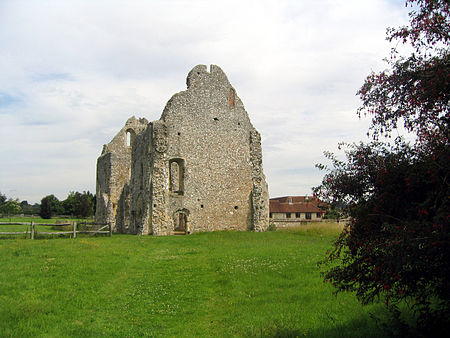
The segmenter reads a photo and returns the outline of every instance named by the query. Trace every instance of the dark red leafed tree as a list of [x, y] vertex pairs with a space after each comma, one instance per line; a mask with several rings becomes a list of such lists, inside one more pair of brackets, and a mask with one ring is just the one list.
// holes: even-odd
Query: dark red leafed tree
[[[369, 133], [373, 138], [373, 142], [346, 145], [346, 160], [340, 161], [331, 153], [325, 154], [332, 161], [332, 169], [318, 164], [321, 169], [328, 170], [320, 186], [315, 189], [316, 194], [327, 202], [342, 205], [351, 222], [344, 230], [327, 256], [328, 269], [324, 277], [335, 286], [338, 291], [354, 291], [364, 304], [382, 296], [388, 306], [394, 306], [401, 301], [406, 302], [417, 314], [419, 330], [438, 331], [450, 323], [450, 232], [450, 199], [449, 100], [450, 96], [449, 19], [449, 0], [409, 0], [405, 3], [411, 7], [409, 26], [387, 30], [387, 39], [412, 46], [413, 52], [408, 57], [400, 56], [396, 49], [392, 51], [387, 70], [369, 75], [358, 93], [363, 103], [357, 113], [371, 116], [372, 122]], [[379, 141], [383, 137], [389, 136], [399, 125], [418, 135], [415, 144], [410, 145], [399, 137], [389, 143]]]

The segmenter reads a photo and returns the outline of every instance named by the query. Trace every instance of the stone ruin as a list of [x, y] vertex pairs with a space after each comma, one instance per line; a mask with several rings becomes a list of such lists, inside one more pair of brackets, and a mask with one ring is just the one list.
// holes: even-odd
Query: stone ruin
[[197, 65], [187, 75], [187, 90], [177, 93], [168, 101], [159, 120], [150, 123], [144, 118], [138, 119], [131, 117], [109, 144], [104, 145], [102, 153], [97, 162], [97, 192], [96, 223], [110, 223], [115, 232], [144, 235], [148, 234], [159, 235], [185, 234], [203, 231], [228, 230], [244, 230], [265, 231], [269, 224], [269, 196], [262, 165], [261, 136], [252, 125], [242, 102], [229, 82], [225, 74], [218, 66], [211, 65], [209, 72], [205, 65]]

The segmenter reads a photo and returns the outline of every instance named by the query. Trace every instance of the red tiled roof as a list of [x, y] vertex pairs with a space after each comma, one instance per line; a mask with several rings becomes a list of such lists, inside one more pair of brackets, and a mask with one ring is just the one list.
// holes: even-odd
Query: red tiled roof
[[308, 212], [319, 213], [324, 213], [324, 211], [317, 207], [317, 202], [313, 203], [314, 202], [294, 202], [294, 199], [292, 199], [292, 204], [287, 202], [281, 202], [277, 199], [270, 199], [270, 206], [269, 208], [271, 213], [283, 213], [292, 212], [290, 213], [299, 212], [304, 213]]
[[[272, 198], [271, 197], [270, 202], [275, 201], [276, 201], [284, 205], [285, 203], [290, 205], [297, 204], [309, 204], [313, 205], [317, 207], [322, 211], [328, 207], [328, 204], [320, 200], [316, 197], [312, 196], [282, 196], [284, 197], [280, 197]], [[304, 211], [307, 212], [316, 212], [314, 211]], [[304, 212], [302, 211], [295, 211], [298, 212]]]
[[281, 197], [272, 198], [269, 200], [276, 200], [280, 202], [281, 203], [288, 203], [290, 197], [292, 200], [293, 203], [305, 202], [305, 199], [308, 198], [308, 201], [314, 199], [313, 197], [305, 196], [285, 196]]
[[281, 203], [288, 203], [290, 198], [292, 201], [292, 203], [300, 203], [307, 202], [315, 204], [321, 204], [325, 203], [321, 201], [316, 197], [312, 196], [285, 196], [281, 197], [272, 198], [269, 200], [277, 200]]

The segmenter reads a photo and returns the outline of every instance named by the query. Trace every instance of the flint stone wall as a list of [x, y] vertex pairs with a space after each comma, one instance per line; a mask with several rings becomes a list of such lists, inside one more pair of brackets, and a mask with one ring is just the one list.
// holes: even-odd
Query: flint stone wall
[[148, 122], [145, 118], [137, 119], [133, 116], [127, 120], [124, 127], [120, 130], [109, 144], [103, 146], [102, 154], [97, 161], [96, 199], [96, 220], [100, 223], [111, 223], [114, 231], [124, 231], [116, 227], [116, 217], [124, 214], [124, 204], [118, 201], [129, 198], [125, 194], [129, 190], [124, 188], [130, 178], [131, 170], [131, 146], [127, 146], [127, 132], [133, 144], [133, 138], [147, 127]]
[[[134, 128], [138, 129], [130, 150], [111, 145], [117, 137], [108, 145], [98, 160], [97, 189], [97, 200], [104, 204], [96, 214], [98, 222], [114, 222], [116, 231], [138, 234], [171, 235], [182, 227], [186, 233], [220, 230], [246, 230], [265, 231], [269, 224], [269, 202], [268, 191], [262, 167], [261, 137], [252, 125], [241, 101], [222, 70], [213, 64], [208, 72], [207, 66], [199, 65], [190, 70], [187, 79], [187, 90], [177, 93], [168, 101], [160, 119], [149, 124], [143, 129], [140, 124]], [[131, 169], [131, 175], [116, 175], [114, 171], [126, 172]], [[114, 162], [120, 153], [119, 163]], [[109, 210], [108, 203], [113, 204]]]

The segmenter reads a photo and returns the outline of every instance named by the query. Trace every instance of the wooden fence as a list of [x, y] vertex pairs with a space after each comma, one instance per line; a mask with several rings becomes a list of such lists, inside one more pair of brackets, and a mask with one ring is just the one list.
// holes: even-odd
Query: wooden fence
[[[95, 230], [77, 230], [77, 222], [69, 223], [56, 224], [42, 223], [36, 223], [33, 221], [29, 222], [0, 222], [0, 225], [30, 225], [30, 231], [12, 232], [0, 232], [0, 235], [13, 235], [30, 234], [30, 239], [35, 239], [37, 234], [50, 235], [66, 235], [68, 234], [75, 238], [77, 237], [77, 234], [93, 234], [91, 235], [100, 234], [108, 234], [111, 238], [112, 234], [112, 229], [111, 224], [93, 224], [96, 225], [100, 225], [101, 227]], [[49, 232], [37, 231], [35, 227], [39, 225], [40, 226], [72, 226], [72, 230]], [[86, 225], [87, 223], [82, 222]]]

